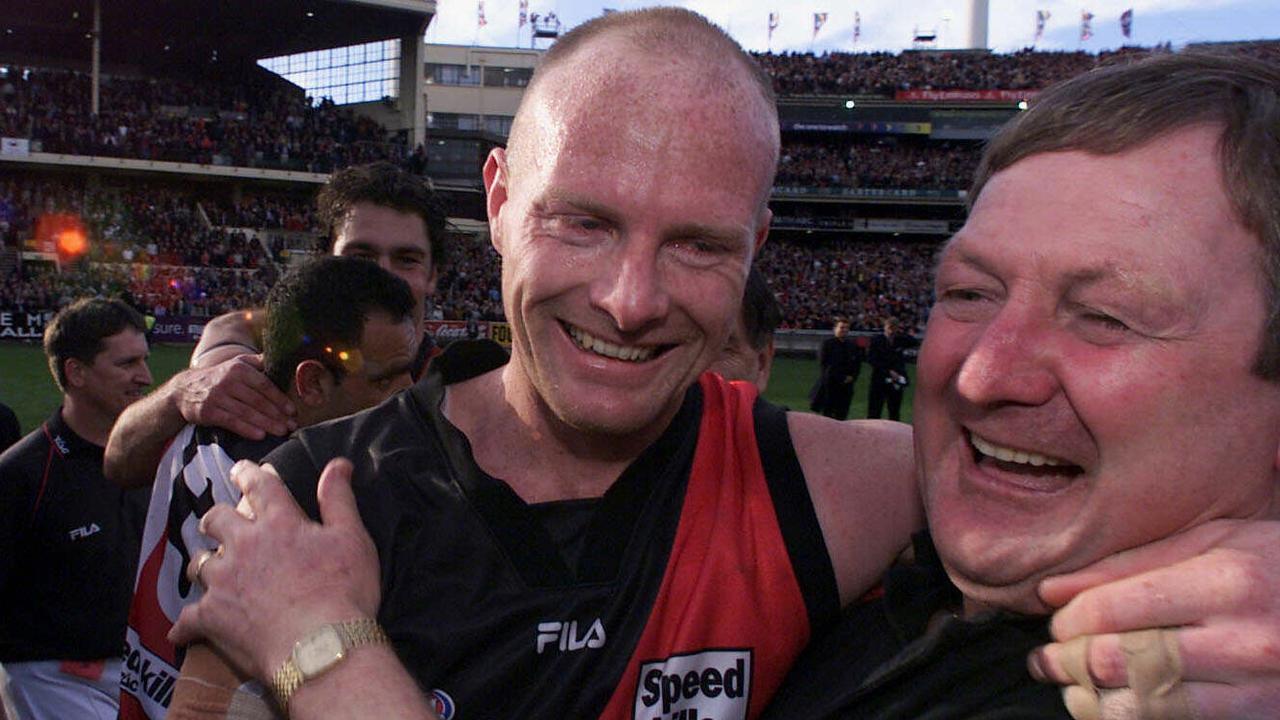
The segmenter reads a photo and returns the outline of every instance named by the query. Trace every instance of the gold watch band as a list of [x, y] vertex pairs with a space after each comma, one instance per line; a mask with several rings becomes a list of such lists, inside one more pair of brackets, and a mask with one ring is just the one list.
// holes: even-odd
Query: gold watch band
[[336, 664], [346, 657], [348, 651], [364, 645], [377, 644], [389, 644], [389, 638], [375, 620], [368, 618], [358, 618], [353, 620], [322, 626], [296, 643], [294, 653], [288, 657], [274, 674], [272, 680], [272, 688], [281, 709], [287, 714], [289, 701], [292, 696], [310, 677], [305, 676], [298, 666], [295, 656], [299, 648], [309, 639], [329, 628], [333, 629], [341, 640], [342, 654], [336, 657], [332, 664]]

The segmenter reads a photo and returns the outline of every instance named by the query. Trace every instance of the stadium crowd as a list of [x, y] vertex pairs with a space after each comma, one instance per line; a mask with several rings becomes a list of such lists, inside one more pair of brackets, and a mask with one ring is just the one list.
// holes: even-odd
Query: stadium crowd
[[[1008, 54], [961, 51], [843, 53], [756, 53], [755, 57], [773, 79], [775, 90], [781, 95], [812, 95], [816, 94], [893, 96], [902, 90], [1017, 90], [1040, 89], [1098, 66], [1140, 59], [1154, 53], [1170, 52], [1171, 48], [1166, 44], [1152, 47], [1127, 47], [1095, 53], [1083, 51], [1044, 51], [1031, 48]], [[1270, 60], [1280, 59], [1280, 41], [1261, 41], [1234, 45], [1230, 51]]]
[[933, 257], [939, 247], [929, 242], [791, 242], [774, 240], [766, 243], [756, 261], [783, 309], [782, 329], [828, 329], [835, 315], [845, 317], [854, 331], [878, 331], [885, 317], [894, 317], [909, 334], [922, 334], [931, 302]]
[[99, 114], [90, 114], [91, 76], [80, 72], [10, 66], [0, 81], [0, 135], [31, 139], [35, 148], [44, 152], [326, 172], [350, 165], [384, 159], [402, 162], [410, 156], [403, 142], [389, 135], [383, 126], [324, 99], [314, 105], [299, 89], [262, 82], [235, 84], [207, 83], [184, 80], [103, 76]]
[[856, 136], [830, 140], [793, 140], [783, 144], [775, 186], [925, 189], [960, 189], [966, 187], [973, 176], [980, 153], [980, 146], [974, 143], [913, 141]]
[[[87, 256], [65, 273], [28, 272], [6, 276], [0, 286], [0, 306], [54, 310], [81, 296], [111, 297], [127, 292], [135, 305], [152, 315], [212, 316], [244, 304], [245, 297], [259, 303], [287, 260], [283, 238], [265, 231], [293, 231], [312, 240], [321, 234], [310, 199], [246, 194], [239, 201], [226, 201], [139, 182], [90, 189], [82, 182], [33, 176], [12, 176], [0, 180], [0, 234], [13, 244], [37, 231], [41, 215], [74, 216], [82, 222], [89, 239]], [[784, 309], [783, 328], [826, 329], [834, 315], [848, 315], [853, 331], [876, 331], [882, 316], [894, 315], [913, 333], [922, 328], [930, 298], [929, 269], [935, 246], [901, 242], [859, 243], [838, 242], [806, 243], [775, 240], [766, 245], [759, 264]], [[435, 296], [426, 304], [427, 319], [471, 321], [504, 319], [500, 295], [500, 263], [489, 243], [458, 235], [451, 244], [449, 262], [441, 271]], [[829, 177], [809, 181], [829, 185], [837, 180]], [[255, 235], [267, 235], [266, 246]]]

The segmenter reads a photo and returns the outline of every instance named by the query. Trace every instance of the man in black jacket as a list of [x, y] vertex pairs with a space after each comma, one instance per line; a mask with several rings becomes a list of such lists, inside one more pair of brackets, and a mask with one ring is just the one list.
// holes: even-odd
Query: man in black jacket
[[845, 318], [837, 318], [834, 324], [833, 336], [824, 341], [819, 351], [820, 376], [811, 393], [811, 410], [841, 421], [847, 419], [857, 379], [863, 358], [863, 351], [852, 338], [848, 336], [849, 324]]

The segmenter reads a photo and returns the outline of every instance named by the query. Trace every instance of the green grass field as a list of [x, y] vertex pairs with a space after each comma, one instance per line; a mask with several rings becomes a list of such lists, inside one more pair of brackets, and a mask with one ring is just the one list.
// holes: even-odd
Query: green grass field
[[[0, 346], [0, 401], [15, 409], [25, 434], [37, 427], [59, 402], [60, 396], [48, 370], [42, 351], [38, 345], [16, 342], [2, 342]], [[777, 357], [765, 397], [774, 402], [796, 410], [808, 410], [807, 393], [817, 375], [816, 359]], [[157, 386], [187, 365], [191, 346], [173, 345], [157, 345], [152, 348], [151, 367]], [[850, 417], [860, 417], [865, 415], [869, 369], [864, 367], [857, 384]], [[903, 420], [909, 422], [912, 387], [908, 387], [903, 406]], [[914, 366], [909, 366], [909, 370], [914, 377]]]

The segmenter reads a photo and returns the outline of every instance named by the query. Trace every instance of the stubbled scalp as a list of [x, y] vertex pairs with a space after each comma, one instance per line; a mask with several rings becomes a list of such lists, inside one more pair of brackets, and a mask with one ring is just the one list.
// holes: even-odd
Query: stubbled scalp
[[[678, 87], [681, 93], [706, 99], [706, 112], [732, 118], [739, 127], [750, 128], [754, 146], [765, 149], [765, 186], [761, 190], [761, 207], [766, 201], [779, 156], [780, 141], [775, 98], [767, 76], [730, 36], [697, 14], [678, 8], [654, 8], [607, 15], [578, 27], [559, 40], [544, 57], [527, 90], [512, 125], [507, 151], [508, 172], [536, 171], [541, 158], [553, 157], [564, 145], [565, 110], [574, 106], [587, 112], [622, 104], [630, 111], [653, 114], [654, 122], [646, 124], [651, 134], [632, 133], [626, 140], [657, 150], [674, 124], [665, 110], [667, 93]], [[686, 127], [702, 125], [701, 117], [681, 117], [677, 123]], [[653, 77], [679, 79], [668, 84], [643, 81]]]

